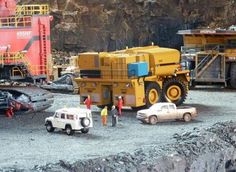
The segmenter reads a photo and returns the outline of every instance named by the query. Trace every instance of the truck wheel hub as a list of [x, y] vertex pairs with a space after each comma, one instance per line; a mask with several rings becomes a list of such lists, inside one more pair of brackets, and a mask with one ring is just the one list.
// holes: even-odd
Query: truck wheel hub
[[155, 103], [157, 102], [158, 98], [158, 93], [155, 89], [151, 89], [149, 95], [149, 99], [150, 103], [154, 104]]
[[167, 96], [170, 98], [168, 99], [174, 100], [178, 100], [181, 96], [181, 90], [178, 86], [174, 85], [174, 86], [169, 87], [167, 91]]

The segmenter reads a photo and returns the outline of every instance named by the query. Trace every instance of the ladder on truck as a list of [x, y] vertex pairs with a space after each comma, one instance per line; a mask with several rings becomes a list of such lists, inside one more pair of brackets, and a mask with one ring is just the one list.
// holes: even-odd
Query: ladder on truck
[[46, 26], [40, 22], [40, 19], [39, 22], [39, 30], [40, 34], [39, 35], [40, 39], [39, 37], [40, 45], [40, 67], [39, 65], [40, 70], [40, 74], [47, 74], [47, 39], [46, 30]]
[[194, 80], [197, 82], [205, 82], [220, 83], [224, 83], [226, 86], [226, 77], [225, 60], [225, 56], [223, 52], [222, 54], [218, 45], [210, 50], [206, 50], [202, 52], [196, 53], [195, 60], [195, 64], [196, 66], [193, 72], [194, 76]]

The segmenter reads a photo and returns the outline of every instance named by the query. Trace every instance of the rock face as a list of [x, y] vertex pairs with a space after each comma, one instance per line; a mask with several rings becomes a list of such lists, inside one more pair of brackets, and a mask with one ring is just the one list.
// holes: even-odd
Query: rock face
[[42, 0], [38, 1], [30, 0], [28, 1], [20, 1], [25, 4], [36, 3], [49, 3], [51, 8], [51, 14], [55, 17], [52, 26], [52, 40], [53, 48], [57, 50], [81, 52], [84, 51], [103, 51], [121, 49], [127, 47], [149, 45], [153, 42], [161, 46], [179, 48], [182, 43], [182, 37], [175, 34], [179, 29], [189, 29], [201, 27], [227, 27], [235, 23], [236, 10], [236, 0], [230, 0], [171, 0], [91, 0]]

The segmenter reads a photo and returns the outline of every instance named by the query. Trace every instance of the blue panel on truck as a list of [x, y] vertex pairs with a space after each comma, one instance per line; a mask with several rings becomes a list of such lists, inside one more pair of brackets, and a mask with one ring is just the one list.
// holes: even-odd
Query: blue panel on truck
[[136, 63], [132, 63], [128, 64], [128, 76], [130, 77], [134, 76], [135, 77], [139, 77], [148, 75], [148, 66], [147, 62], [138, 62]]

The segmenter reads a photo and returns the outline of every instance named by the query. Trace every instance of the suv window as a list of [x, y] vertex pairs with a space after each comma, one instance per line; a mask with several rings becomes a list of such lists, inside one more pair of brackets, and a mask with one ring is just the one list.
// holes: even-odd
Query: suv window
[[72, 120], [74, 119], [74, 116], [72, 115], [67, 115], [67, 119]]
[[61, 115], [62, 120], [63, 119], [65, 119], [65, 114], [63, 112]]
[[57, 112], [55, 115], [55, 118], [59, 118], [59, 114]]

